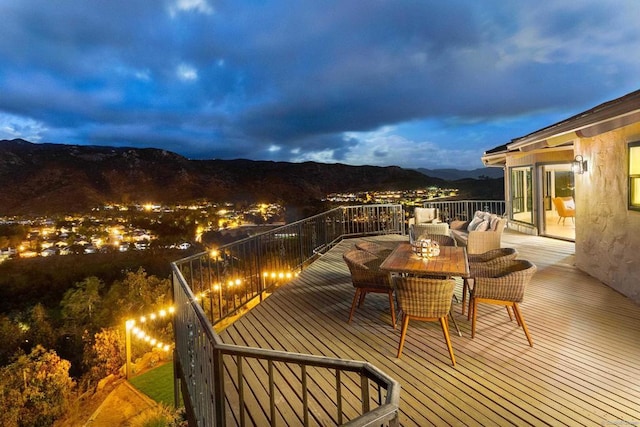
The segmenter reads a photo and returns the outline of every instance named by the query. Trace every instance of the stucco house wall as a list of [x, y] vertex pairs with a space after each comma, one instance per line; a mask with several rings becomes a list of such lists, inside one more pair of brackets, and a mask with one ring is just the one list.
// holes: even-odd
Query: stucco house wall
[[583, 156], [588, 162], [588, 172], [575, 176], [576, 184], [576, 267], [597, 278], [640, 304], [640, 211], [628, 210], [628, 162], [627, 143], [640, 140], [640, 122], [636, 124], [588, 138], [580, 138], [574, 142], [574, 152]]

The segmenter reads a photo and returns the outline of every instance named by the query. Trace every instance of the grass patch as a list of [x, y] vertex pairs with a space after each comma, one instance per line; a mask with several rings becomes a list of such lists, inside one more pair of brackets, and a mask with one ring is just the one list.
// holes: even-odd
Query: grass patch
[[156, 401], [168, 407], [174, 408], [174, 396], [173, 363], [169, 362], [150, 370], [131, 379], [130, 383], [140, 391]]

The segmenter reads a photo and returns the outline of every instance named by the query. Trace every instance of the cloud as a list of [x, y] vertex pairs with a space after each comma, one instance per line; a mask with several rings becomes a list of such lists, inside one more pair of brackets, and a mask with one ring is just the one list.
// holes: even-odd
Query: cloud
[[640, 57], [629, 53], [640, 50], [639, 1], [617, 1], [615, 7], [591, 0], [559, 0], [543, 7], [532, 1], [514, 2], [491, 0], [479, 3], [470, 0], [403, 2], [344, 0], [329, 3], [305, 0], [295, 2], [234, 0], [178, 0], [159, 2], [115, 0], [97, 3], [24, 0], [3, 5], [3, 26], [0, 32], [0, 111], [12, 118], [4, 133], [49, 142], [110, 145], [155, 146], [195, 158], [246, 158], [291, 161], [320, 161], [422, 167], [479, 167], [481, 152], [639, 88]]
[[206, 0], [175, 0], [169, 7], [170, 14], [173, 17], [180, 12], [191, 12], [193, 11], [208, 15], [213, 13], [214, 9], [210, 6]]
[[185, 81], [192, 81], [198, 79], [198, 74], [197, 70], [193, 67], [186, 64], [180, 64], [177, 69], [177, 75], [180, 80]]
[[22, 117], [11, 114], [4, 114], [0, 112], [0, 139], [11, 139], [20, 138], [34, 142], [40, 142], [42, 139], [42, 134], [46, 131], [46, 127], [41, 123], [29, 118]]

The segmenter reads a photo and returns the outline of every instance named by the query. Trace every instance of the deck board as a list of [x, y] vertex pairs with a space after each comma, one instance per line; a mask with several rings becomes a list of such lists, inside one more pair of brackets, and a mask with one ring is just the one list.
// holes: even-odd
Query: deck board
[[[392, 329], [387, 295], [368, 294], [363, 307], [357, 309], [350, 325], [347, 320], [354, 291], [342, 253], [360, 240], [395, 240], [402, 236], [371, 237], [345, 240], [314, 262], [290, 283], [279, 288], [268, 298], [221, 333], [224, 342], [303, 353], [368, 361], [401, 383], [401, 425], [599, 425], [640, 422], [640, 306], [574, 267], [574, 243], [505, 231], [502, 246], [516, 247], [521, 258], [533, 261], [538, 267], [521, 307], [535, 346], [529, 347], [523, 331], [508, 317], [503, 307], [480, 304], [475, 339], [470, 339], [470, 322], [460, 312], [460, 304], [453, 304], [454, 315], [463, 335], [451, 334], [457, 364], [452, 368], [439, 323], [411, 322], [401, 360], [395, 357], [401, 328]], [[315, 402], [312, 410], [314, 426], [335, 423], [335, 415]], [[319, 399], [331, 402], [334, 397], [322, 394], [334, 378], [316, 378], [310, 388]], [[296, 407], [284, 405], [279, 408], [279, 420], [290, 422]], [[252, 380], [249, 384], [257, 395], [264, 395], [266, 390]], [[349, 414], [357, 414], [356, 404], [346, 399], [345, 405]], [[283, 375], [300, 376], [292, 368], [283, 368]], [[256, 375], [264, 375], [259, 365], [251, 365]], [[461, 283], [458, 279], [455, 294], [461, 298]], [[284, 387], [281, 393], [297, 393]]]

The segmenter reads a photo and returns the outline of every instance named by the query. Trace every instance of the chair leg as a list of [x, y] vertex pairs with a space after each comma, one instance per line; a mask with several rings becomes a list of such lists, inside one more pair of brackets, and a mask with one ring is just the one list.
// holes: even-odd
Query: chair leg
[[[511, 314], [510, 306], [506, 305], [505, 307], [510, 319], [511, 322], [513, 319], [512, 312]], [[517, 318], [516, 316], [516, 320], [518, 320]]]
[[359, 299], [361, 291], [361, 289], [357, 288], [356, 288], [349, 316], [348, 323], [350, 323], [352, 319], [355, 309], [357, 303]]
[[465, 313], [465, 307], [466, 297], [467, 291], [469, 286], [467, 278], [463, 278], [462, 298], [461, 309], [461, 314], [464, 315]]
[[523, 329], [531, 348], [532, 346], [533, 348], [533, 343], [531, 338], [527, 327], [521, 312], [517, 303], [514, 303], [513, 307], [515, 315], [519, 320], [519, 322]]
[[393, 295], [393, 291], [388, 292], [390, 308], [391, 315], [392, 325], [395, 330], [396, 328], [396, 314], [394, 300]]
[[475, 334], [476, 321], [477, 315], [477, 301], [474, 297], [470, 306], [473, 309], [470, 309], [469, 314], [472, 314], [472, 325], [471, 338], [474, 338]]
[[455, 358], [451, 342], [448, 328], [448, 324], [446, 316], [440, 318], [440, 322], [442, 327], [443, 333], [448, 349], [452, 363], [452, 366], [455, 366], [456, 362], [455, 363]]
[[358, 308], [360, 308], [362, 305], [365, 299], [366, 293], [368, 292], [364, 291], [361, 291], [359, 300], [358, 304]]
[[450, 316], [455, 328], [456, 328], [457, 331], [459, 336], [462, 337], [462, 333], [461, 332], [453, 315], [453, 311], [452, 310], [449, 312], [449, 316]]
[[397, 354], [397, 358], [400, 358], [402, 353], [404, 343], [408, 326], [409, 320], [409, 316], [405, 314], [403, 314], [403, 319], [401, 333]]

